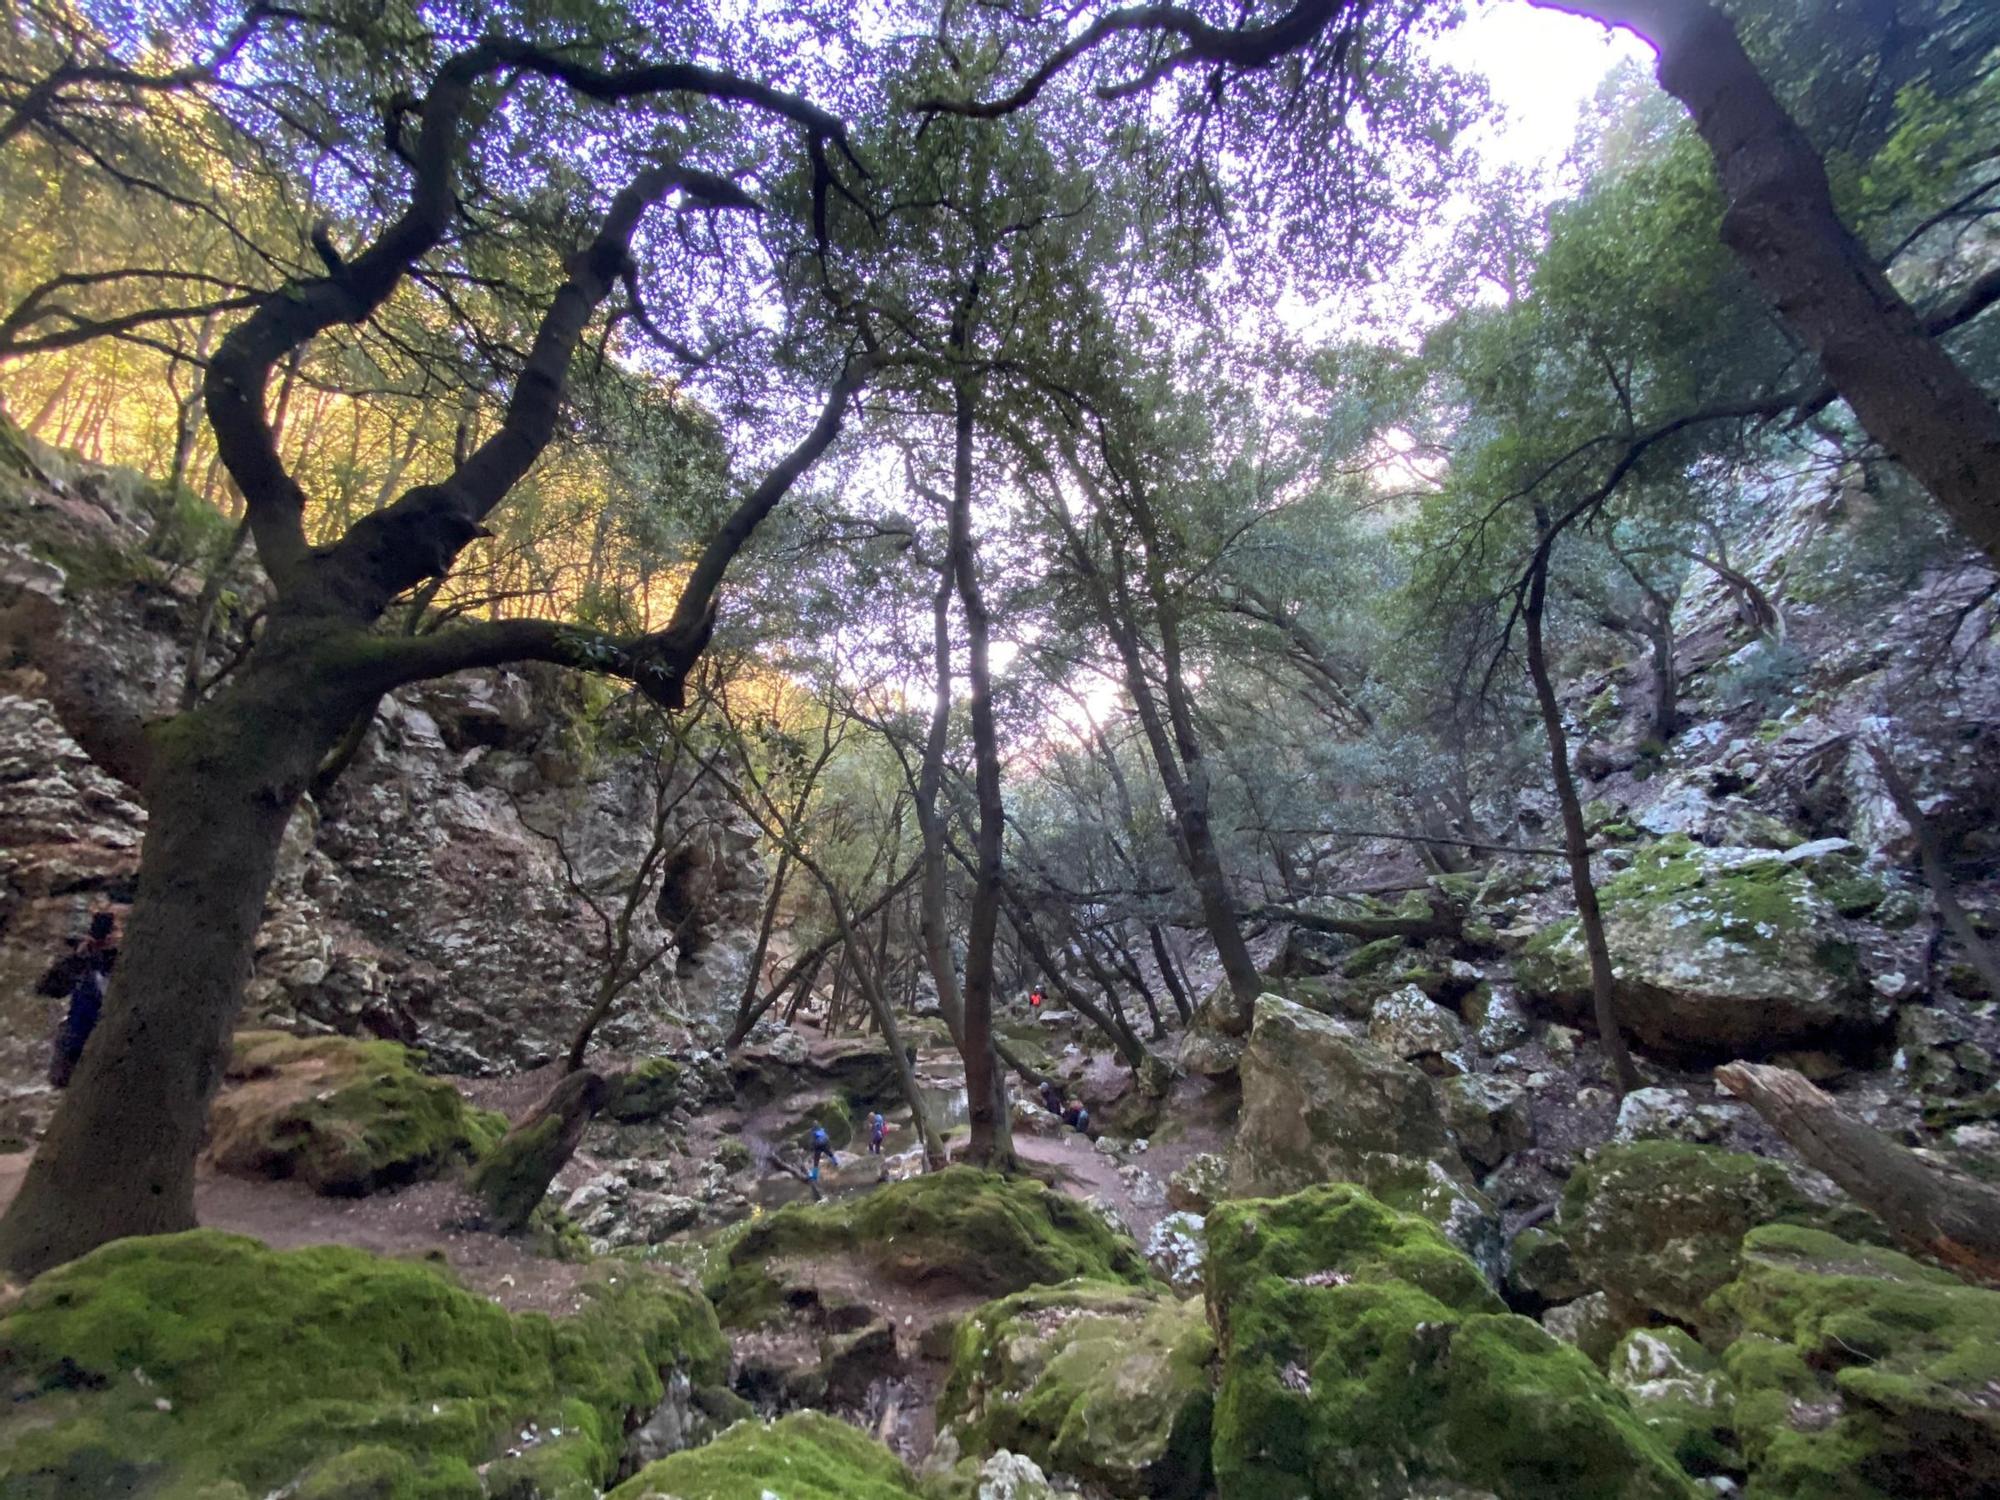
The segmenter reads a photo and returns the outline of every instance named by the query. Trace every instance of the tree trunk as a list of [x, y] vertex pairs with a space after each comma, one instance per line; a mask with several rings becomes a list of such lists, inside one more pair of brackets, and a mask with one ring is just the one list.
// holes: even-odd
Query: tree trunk
[[1657, 45], [1659, 84], [1687, 107], [1716, 164], [1725, 206], [1721, 235], [1783, 319], [1818, 357], [1827, 380], [1854, 411], [1862, 427], [1923, 484], [1986, 557], [2000, 563], [2000, 409], [1931, 334], [1838, 215], [1821, 156], [1785, 110], [1743, 48], [1733, 23], [1705, 0], [1536, 0], [1640, 31]]
[[1751, 1105], [1812, 1166], [1826, 1174], [1861, 1205], [1877, 1215], [1906, 1247], [1972, 1279], [2000, 1284], [2000, 1190], [1974, 1180], [1946, 1174], [1888, 1138], [1845, 1115], [1830, 1098], [1800, 1074], [1778, 1067], [1737, 1062], [1716, 1069], [1717, 1085]]
[[211, 1099], [222, 1076], [280, 843], [298, 799], [351, 709], [351, 695], [336, 691], [310, 649], [286, 648], [300, 627], [276, 622], [252, 661], [209, 703], [154, 728], [145, 786], [148, 819], [137, 889], [102, 1015], [19, 1193], [0, 1226], [0, 1264], [30, 1276], [115, 1238], [193, 1228], [195, 1164]]
[[524, 1228], [558, 1173], [570, 1159], [590, 1122], [602, 1107], [609, 1091], [606, 1079], [592, 1070], [580, 1069], [567, 1073], [543, 1100], [509, 1132], [470, 1177], [469, 1185], [487, 1207], [487, 1227], [504, 1234]]
[[1545, 657], [1542, 626], [1546, 600], [1547, 552], [1538, 552], [1530, 574], [1523, 616], [1529, 672], [1533, 682], [1549, 748], [1552, 777], [1562, 817], [1565, 850], [1592, 975], [1593, 1010], [1600, 1038], [1612, 1065], [1616, 1090], [1620, 1098], [1640, 1083], [1617, 1018], [1612, 969], [1597, 895], [1590, 871], [1588, 841], [1583, 814], [1569, 762], [1561, 713]]
[[965, 1064], [970, 1132], [967, 1155], [973, 1165], [1007, 1171], [1013, 1164], [1005, 1081], [994, 1047], [992, 1009], [995, 976], [994, 953], [1000, 907], [1005, 816], [989, 660], [990, 620], [979, 582], [972, 533], [971, 500], [973, 480], [974, 392], [963, 380], [955, 391], [955, 460], [950, 532], [951, 567], [968, 633], [968, 684], [975, 764], [975, 792], [978, 814], [973, 891], [968, 920], [960, 1050]]
[[1921, 868], [1936, 904], [1939, 920], [1967, 952], [1968, 959], [1994, 996], [2000, 996], [2000, 962], [1985, 939], [1979, 934], [1955, 892], [1940, 836], [1925, 815], [1915, 791], [1894, 764], [1880, 741], [1871, 741], [1865, 746], [1896, 808], [1911, 828], [1918, 845]]
[[1193, 1007], [1186, 985], [1159, 923], [1149, 923], [1148, 929], [1149, 938], [1162, 978], [1172, 997], [1177, 1011], [1184, 1025], [1192, 1021]]

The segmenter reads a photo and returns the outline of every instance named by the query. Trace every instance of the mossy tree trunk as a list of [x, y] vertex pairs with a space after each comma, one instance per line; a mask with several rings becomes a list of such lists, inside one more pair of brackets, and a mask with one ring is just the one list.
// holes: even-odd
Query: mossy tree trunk
[[325, 692], [325, 678], [340, 671], [342, 640], [279, 621], [229, 688], [208, 704], [155, 729], [144, 791], [149, 813], [137, 889], [100, 1023], [0, 1231], [0, 1264], [31, 1275], [119, 1237], [193, 1228], [195, 1163], [210, 1101], [220, 1082], [280, 845], [299, 798], [351, 711], [343, 694]]

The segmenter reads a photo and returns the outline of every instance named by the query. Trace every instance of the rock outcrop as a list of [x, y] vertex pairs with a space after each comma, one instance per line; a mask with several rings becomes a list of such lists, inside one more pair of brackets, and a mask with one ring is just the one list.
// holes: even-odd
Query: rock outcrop
[[[1864, 1045], [1879, 1040], [1890, 1017], [1889, 1004], [1866, 982], [1850, 937], [1831, 902], [1802, 870], [1772, 850], [1709, 849], [1675, 838], [1639, 850], [1632, 868], [1603, 883], [1600, 891], [1620, 1018], [1638, 1044], [1665, 1055], [1694, 1059], [1764, 1056], [1790, 1048]], [[1575, 919], [1564, 919], [1537, 934], [1520, 953], [1515, 972], [1524, 991], [1573, 1019], [1588, 1015], [1590, 987], [1587, 959]]]

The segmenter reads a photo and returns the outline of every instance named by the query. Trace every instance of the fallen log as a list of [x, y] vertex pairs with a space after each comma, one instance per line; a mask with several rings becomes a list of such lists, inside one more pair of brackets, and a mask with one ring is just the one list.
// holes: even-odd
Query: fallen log
[[1716, 1069], [1717, 1086], [1752, 1106], [1810, 1165], [1827, 1175], [1862, 1206], [1872, 1211], [1907, 1249], [1933, 1259], [1968, 1279], [2000, 1284], [2000, 1190], [1941, 1169], [1843, 1112], [1836, 1102], [1800, 1074], [1775, 1066], [1736, 1062]]

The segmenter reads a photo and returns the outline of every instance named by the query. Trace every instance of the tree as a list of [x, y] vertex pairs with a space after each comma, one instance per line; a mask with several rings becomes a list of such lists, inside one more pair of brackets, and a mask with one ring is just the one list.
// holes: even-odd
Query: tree
[[[318, 230], [319, 273], [260, 291], [218, 343], [203, 380], [207, 423], [246, 508], [258, 557], [276, 592], [260, 635], [241, 665], [206, 702], [154, 726], [115, 725], [91, 749], [142, 787], [150, 816], [135, 903], [101, 1025], [0, 1233], [0, 1260], [30, 1274], [118, 1236], [193, 1225], [193, 1167], [208, 1102], [219, 1080], [279, 842], [298, 800], [347, 729], [396, 686], [464, 668], [533, 658], [623, 676], [668, 711], [682, 706], [682, 683], [710, 637], [723, 573], [757, 526], [836, 437], [849, 403], [871, 369], [866, 355], [841, 362], [810, 430], [735, 504], [695, 562], [668, 624], [650, 634], [617, 636], [554, 620], [489, 620], [417, 636], [380, 634], [375, 625], [398, 599], [445, 574], [551, 442], [571, 366], [599, 308], [616, 291], [633, 289], [634, 243], [649, 212], [674, 193], [692, 210], [751, 211], [757, 200], [729, 176], [700, 167], [669, 141], [681, 121], [727, 140], [747, 120], [775, 119], [804, 134], [816, 161], [845, 142], [842, 122], [794, 95], [718, 69], [678, 62], [627, 63], [621, 49], [551, 48], [497, 34], [437, 64], [422, 99], [391, 112], [387, 154], [408, 171], [396, 208], [360, 250], [345, 256]], [[450, 253], [468, 192], [495, 191], [480, 169], [492, 136], [520, 124], [496, 106], [508, 94], [534, 94], [544, 106], [628, 111], [636, 133], [622, 181], [608, 196], [578, 187], [575, 247], [543, 299], [497, 426], [435, 482], [417, 484], [316, 547], [306, 535], [307, 496], [279, 452], [269, 409], [272, 374], [328, 329], [360, 327], [407, 281]]]

